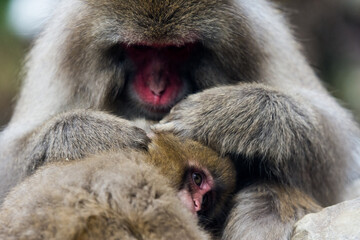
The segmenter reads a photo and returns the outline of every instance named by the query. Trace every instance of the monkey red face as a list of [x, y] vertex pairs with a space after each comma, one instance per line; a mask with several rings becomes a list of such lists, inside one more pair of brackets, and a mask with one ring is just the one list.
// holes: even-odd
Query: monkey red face
[[181, 71], [184, 64], [189, 59], [192, 47], [192, 44], [179, 47], [173, 46], [157, 46], [135, 45], [125, 46], [125, 51], [130, 58], [135, 68], [135, 73], [131, 82], [133, 90], [137, 97], [138, 101], [148, 107], [148, 109], [155, 111], [167, 111], [174, 105], [177, 100], [182, 98], [186, 87], [183, 80]]
[[204, 170], [200, 170], [195, 168], [196, 169], [192, 169], [187, 173], [184, 187], [180, 190], [179, 195], [180, 199], [189, 210], [194, 214], [201, 211], [205, 211], [210, 208], [213, 203], [214, 195], [213, 197], [214, 182], [213, 178], [208, 171]]

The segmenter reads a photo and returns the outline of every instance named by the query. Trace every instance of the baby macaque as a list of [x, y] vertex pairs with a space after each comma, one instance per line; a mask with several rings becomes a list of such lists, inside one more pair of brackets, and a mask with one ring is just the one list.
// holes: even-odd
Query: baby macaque
[[30, 177], [13, 189], [5, 200], [0, 212], [0, 238], [5, 240], [62, 239], [88, 240], [99, 239], [149, 239], [153, 240], [166, 239], [180, 240], [187, 239], [211, 239], [209, 234], [199, 227], [197, 218], [206, 225], [221, 217], [235, 187], [235, 171], [230, 160], [226, 158], [221, 158], [211, 149], [191, 140], [182, 141], [170, 134], [158, 134], [152, 137], [148, 152], [131, 150], [118, 152], [108, 152], [69, 163], [64, 161], [46, 165]]

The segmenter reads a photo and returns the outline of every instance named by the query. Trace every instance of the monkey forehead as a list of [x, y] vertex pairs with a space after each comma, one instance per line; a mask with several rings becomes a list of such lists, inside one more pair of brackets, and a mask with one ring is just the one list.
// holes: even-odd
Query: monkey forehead
[[[233, 189], [235, 185], [236, 173], [235, 168], [231, 160], [226, 157], [220, 157], [219, 153], [200, 143], [189, 139], [181, 139], [173, 134], [171, 133], [156, 133], [149, 147], [149, 151], [152, 156], [152, 160], [155, 165], [159, 165], [163, 170], [168, 172], [168, 173], [189, 167], [195, 167], [201, 169], [206, 169], [211, 176], [229, 189]], [[168, 161], [168, 164], [164, 164], [164, 161]], [[173, 173], [173, 176], [177, 176], [178, 174]]]
[[229, 1], [201, 0], [196, 1], [190, 0], [173, 0], [165, 1], [159, 0], [155, 1], [149, 0], [107, 0], [103, 1], [93, 0], [82, 0], [92, 9], [96, 10], [96, 15], [103, 13], [103, 16], [114, 21], [100, 21], [103, 19], [100, 15], [97, 19], [96, 25], [101, 25], [101, 29], [105, 29], [104, 26], [108, 25], [112, 32], [116, 32], [120, 42], [132, 44], [138, 44], [145, 43], [150, 44], [154, 43], [159, 44], [183, 45], [184, 43], [193, 42], [205, 38], [213, 38], [222, 32], [224, 22], [218, 23], [219, 15], [228, 17], [232, 16], [229, 5]]

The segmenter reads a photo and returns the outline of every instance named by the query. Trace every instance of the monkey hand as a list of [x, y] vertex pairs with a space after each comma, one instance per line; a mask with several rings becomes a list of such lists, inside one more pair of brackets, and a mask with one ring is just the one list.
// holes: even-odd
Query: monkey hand
[[24, 156], [29, 164], [29, 171], [31, 172], [46, 162], [55, 161], [62, 159], [68, 160], [81, 158], [88, 155], [112, 149], [118, 149], [129, 148], [145, 150], [150, 140], [142, 129], [136, 127], [131, 122], [111, 115], [103, 112], [87, 110], [78, 110], [56, 116], [43, 125], [39, 130], [34, 132], [24, 141], [27, 141], [26, 148], [24, 152]]
[[260, 84], [243, 84], [238, 86], [218, 87], [209, 89], [197, 94], [192, 95], [179, 103], [171, 110], [170, 114], [154, 127], [154, 131], [171, 131], [184, 138], [191, 138], [201, 142], [224, 154], [235, 154], [250, 157], [260, 155], [267, 159], [273, 159], [274, 163], [281, 164], [282, 160], [291, 158], [294, 153], [300, 156], [313, 157], [308, 155], [313, 153], [311, 147], [313, 142], [318, 141], [314, 137], [321, 138], [321, 133], [317, 134], [317, 124], [311, 107], [299, 104], [295, 99], [283, 93]]

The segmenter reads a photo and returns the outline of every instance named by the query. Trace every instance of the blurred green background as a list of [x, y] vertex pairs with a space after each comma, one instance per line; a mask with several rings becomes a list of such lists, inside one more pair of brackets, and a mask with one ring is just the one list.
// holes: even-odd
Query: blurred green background
[[7, 13], [8, 0], [0, 0], [0, 126], [7, 122], [11, 114], [11, 110], [13, 106], [14, 101], [14, 97], [18, 90], [20, 83], [19, 79], [20, 79], [19, 75], [22, 63], [23, 56], [24, 56], [28, 43], [15, 36], [11, 31], [6, 21]]
[[[323, 79], [330, 92], [342, 101], [343, 105], [353, 111], [358, 120], [360, 119], [360, 0], [273, 0], [281, 3], [281, 8], [286, 12], [288, 17], [294, 26], [294, 30], [299, 41], [305, 46], [304, 51], [318, 75]], [[7, 12], [9, 0], [0, 0], [0, 126], [3, 126], [9, 120], [14, 104], [15, 97], [18, 92], [20, 84], [20, 72], [24, 57], [29, 47], [31, 40], [22, 39], [15, 35], [7, 23]]]
[[304, 47], [304, 51], [309, 60], [316, 72], [324, 82], [330, 92], [347, 108], [353, 111], [359, 123], [360, 117], [360, 0], [275, 0], [281, 3], [280, 7], [284, 9], [293, 27], [296, 37]]

